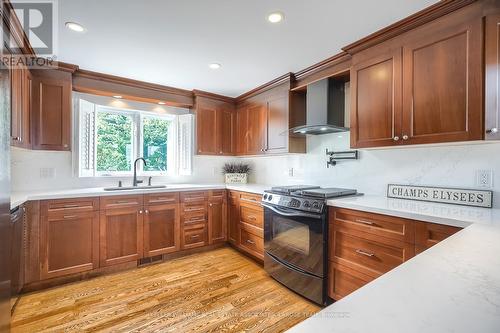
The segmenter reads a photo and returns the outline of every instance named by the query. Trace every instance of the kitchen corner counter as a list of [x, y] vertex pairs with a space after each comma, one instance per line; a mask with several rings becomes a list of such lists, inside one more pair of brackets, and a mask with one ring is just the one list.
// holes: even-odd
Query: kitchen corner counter
[[62, 190], [24, 192], [13, 192], [11, 195], [11, 209], [19, 206], [28, 201], [38, 200], [55, 199], [101, 196], [124, 195], [151, 193], [159, 193], [185, 191], [195, 191], [219, 189], [227, 189], [258, 194], [262, 194], [269, 186], [258, 184], [237, 184], [233, 185], [229, 184], [173, 184], [166, 187], [167, 188], [149, 189], [141, 189], [114, 191], [106, 191], [102, 188], [60, 189]]
[[288, 333], [314, 332], [428, 332], [500, 332], [500, 250], [500, 228], [492, 225], [473, 224], [392, 270], [289, 330]]
[[366, 195], [362, 195], [328, 200], [328, 205], [333, 207], [344, 208], [387, 215], [427, 222], [454, 226], [463, 228], [476, 223], [485, 225], [500, 226], [500, 209], [494, 209], [462, 206], [450, 204], [446, 204], [398, 199], [387, 198], [382, 196]]

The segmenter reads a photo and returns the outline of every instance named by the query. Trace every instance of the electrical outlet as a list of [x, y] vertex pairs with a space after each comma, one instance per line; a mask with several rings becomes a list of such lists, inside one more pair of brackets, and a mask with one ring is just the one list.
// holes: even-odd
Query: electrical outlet
[[55, 168], [40, 168], [40, 178], [45, 179], [51, 179], [55, 178], [55, 172], [56, 174]]
[[481, 188], [492, 188], [493, 186], [493, 170], [477, 170], [476, 173], [476, 186], [480, 187]]

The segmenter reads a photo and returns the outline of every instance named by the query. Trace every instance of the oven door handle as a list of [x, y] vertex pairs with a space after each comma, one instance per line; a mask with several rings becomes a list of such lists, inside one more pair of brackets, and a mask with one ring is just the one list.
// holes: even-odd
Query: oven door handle
[[294, 217], [303, 217], [317, 219], [321, 219], [322, 215], [313, 214], [293, 211], [294, 212], [287, 212], [276, 208], [267, 204], [263, 203], [262, 202], [262, 206], [269, 209], [278, 214], [283, 216]]

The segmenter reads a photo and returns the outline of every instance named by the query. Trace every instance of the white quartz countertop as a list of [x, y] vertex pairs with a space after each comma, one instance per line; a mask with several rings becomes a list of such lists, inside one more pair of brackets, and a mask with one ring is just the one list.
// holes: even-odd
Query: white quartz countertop
[[494, 209], [462, 206], [456, 205], [398, 199], [387, 198], [382, 196], [366, 195], [360, 196], [348, 197], [328, 200], [328, 205], [332, 206], [388, 215], [415, 220], [454, 226], [461, 227], [466, 227], [471, 224], [475, 223], [500, 226], [500, 209]]
[[16, 207], [28, 201], [36, 200], [55, 199], [82, 197], [102, 196], [123, 195], [150, 193], [159, 193], [183, 191], [205, 190], [216, 189], [227, 189], [253, 193], [257, 194], [261, 194], [271, 186], [256, 184], [229, 185], [223, 184], [170, 184], [166, 188], [150, 189], [140, 189], [113, 191], [105, 191], [104, 188], [92, 188], [70, 189], [24, 192], [13, 192], [11, 195], [11, 209]]
[[459, 333], [482, 332], [500, 332], [500, 229], [498, 220], [496, 225], [473, 224], [373, 281], [289, 330], [289, 333], [347, 332], [351, 333], [380, 332], [433, 333], [450, 332]]

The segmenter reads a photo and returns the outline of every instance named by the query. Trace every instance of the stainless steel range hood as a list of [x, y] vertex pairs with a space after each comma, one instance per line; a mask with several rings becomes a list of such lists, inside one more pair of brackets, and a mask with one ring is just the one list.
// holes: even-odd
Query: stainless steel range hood
[[349, 112], [346, 112], [346, 107], [348, 104], [348, 98], [349, 82], [332, 78], [313, 83], [307, 86], [306, 111], [306, 125], [295, 127], [290, 130], [292, 133], [305, 135], [307, 134], [316, 135], [349, 131]]

